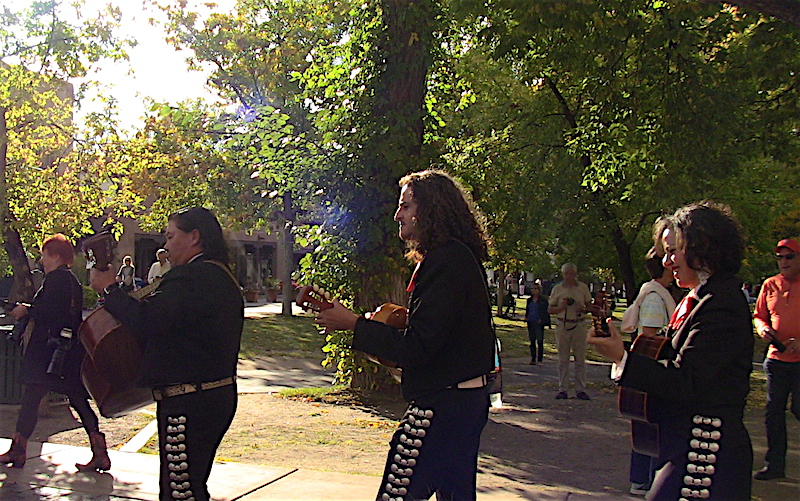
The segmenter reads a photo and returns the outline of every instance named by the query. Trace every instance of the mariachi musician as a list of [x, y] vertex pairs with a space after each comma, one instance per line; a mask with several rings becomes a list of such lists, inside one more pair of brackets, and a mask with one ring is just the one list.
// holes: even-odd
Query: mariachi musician
[[354, 330], [353, 348], [398, 363], [402, 369], [401, 389], [409, 407], [393, 438], [377, 500], [427, 499], [435, 492], [439, 500], [475, 500], [477, 460], [481, 432], [488, 419], [489, 398], [486, 375], [494, 369], [494, 335], [485, 273], [481, 263], [487, 256], [487, 246], [482, 226], [463, 188], [444, 172], [430, 170], [411, 174], [400, 180], [401, 194], [394, 220], [399, 223], [399, 235], [409, 246], [408, 257], [418, 265], [409, 284], [409, 311], [406, 329], [400, 329], [358, 316], [334, 300], [334, 306], [319, 313], [316, 322], [327, 330]]
[[228, 248], [218, 221], [210, 210], [196, 207], [171, 214], [168, 221], [165, 248], [169, 251], [173, 268], [165, 275], [152, 295], [138, 302], [120, 289], [112, 271], [91, 270], [91, 285], [96, 290], [105, 292], [105, 309], [141, 338], [143, 351], [142, 369], [139, 384], [151, 388], [157, 404], [160, 468], [160, 500], [184, 499], [209, 500], [207, 483], [216, 450], [233, 419], [237, 405], [236, 368], [243, 322], [244, 305], [240, 290], [228, 267]]
[[678, 209], [675, 214], [658, 220], [654, 231], [655, 246], [664, 256], [664, 265], [671, 270], [678, 286], [690, 290], [673, 314], [667, 329], [668, 340], [666, 360], [658, 360], [633, 352], [625, 353], [619, 330], [609, 322], [611, 337], [602, 337], [592, 329], [589, 333], [589, 341], [599, 353], [613, 362], [612, 377], [623, 387], [645, 392], [655, 403], [655, 420], [660, 432], [659, 461], [665, 464], [657, 472], [646, 499], [655, 501], [705, 499], [721, 501], [749, 501], [751, 490], [752, 446], [743, 418], [752, 364], [754, 339], [750, 311], [735, 273], [740, 269], [744, 246], [739, 226], [724, 207], [709, 203], [696, 203]]

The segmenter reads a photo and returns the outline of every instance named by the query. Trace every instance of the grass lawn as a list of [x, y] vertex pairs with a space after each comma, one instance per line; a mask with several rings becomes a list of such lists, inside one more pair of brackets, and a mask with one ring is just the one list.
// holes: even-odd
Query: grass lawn
[[241, 342], [240, 357], [245, 359], [269, 356], [282, 356], [300, 358], [319, 358], [324, 355], [321, 349], [325, 342], [325, 336], [319, 334], [311, 315], [299, 315], [290, 317], [281, 315], [269, 315], [262, 318], [252, 319], [245, 319]]

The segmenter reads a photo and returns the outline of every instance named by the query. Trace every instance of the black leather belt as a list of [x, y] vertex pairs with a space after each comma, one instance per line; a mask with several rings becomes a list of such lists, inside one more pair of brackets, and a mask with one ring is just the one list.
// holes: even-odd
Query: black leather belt
[[235, 380], [235, 376], [210, 382], [196, 383], [184, 383], [158, 388], [154, 388], [152, 392], [154, 400], [159, 401], [164, 399], [186, 394], [223, 387], [232, 384]]

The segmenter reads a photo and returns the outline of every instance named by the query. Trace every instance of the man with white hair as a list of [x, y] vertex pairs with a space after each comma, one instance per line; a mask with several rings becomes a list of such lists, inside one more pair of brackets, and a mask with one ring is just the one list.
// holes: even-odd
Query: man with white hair
[[558, 370], [559, 390], [555, 399], [568, 399], [568, 380], [570, 355], [574, 355], [575, 365], [574, 385], [576, 392], [576, 398], [583, 400], [591, 400], [586, 391], [586, 378], [585, 359], [587, 344], [587, 335], [588, 325], [584, 316], [593, 302], [587, 285], [577, 280], [578, 270], [576, 264], [566, 263], [560, 268], [564, 280], [553, 288], [549, 301], [548, 313], [556, 316], [556, 337], [559, 362]]

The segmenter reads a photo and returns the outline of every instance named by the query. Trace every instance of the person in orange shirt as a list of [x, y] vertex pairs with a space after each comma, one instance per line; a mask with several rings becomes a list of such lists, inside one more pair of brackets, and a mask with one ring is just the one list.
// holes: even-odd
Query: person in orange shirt
[[791, 412], [800, 420], [800, 278], [800, 245], [794, 239], [782, 239], [776, 246], [775, 251], [780, 273], [766, 280], [762, 286], [755, 306], [754, 321], [758, 334], [771, 342], [764, 366], [767, 378], [768, 396], [765, 419], [768, 447], [765, 459], [766, 465], [754, 474], [756, 480], [769, 480], [784, 477], [787, 447], [786, 410], [789, 395], [792, 394]]

